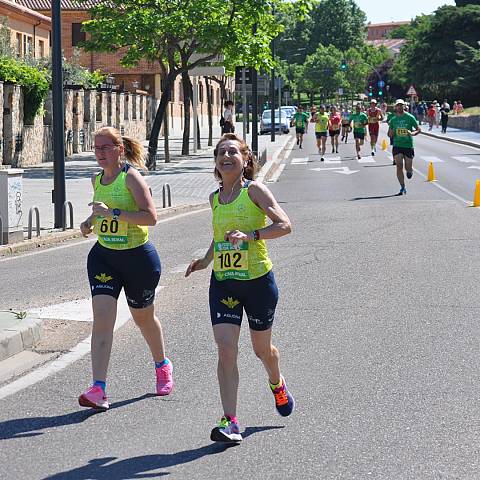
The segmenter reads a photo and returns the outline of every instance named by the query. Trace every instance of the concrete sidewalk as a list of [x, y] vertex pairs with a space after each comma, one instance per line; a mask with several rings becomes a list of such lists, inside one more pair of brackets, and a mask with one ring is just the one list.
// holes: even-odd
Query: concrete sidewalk
[[480, 132], [477, 132], [448, 127], [446, 133], [441, 133], [441, 128], [433, 128], [432, 131], [428, 131], [428, 125], [422, 125], [422, 134], [435, 138], [441, 139], [461, 144], [472, 146], [480, 149]]
[[[25, 169], [23, 186], [24, 196], [23, 211], [28, 212], [31, 206], [37, 206], [40, 210], [42, 230], [40, 237], [14, 244], [0, 246], [0, 256], [32, 250], [42, 245], [59, 243], [68, 239], [81, 237], [78, 226], [90, 213], [88, 205], [92, 195], [91, 174], [99, 169], [93, 154], [82, 154], [66, 163], [66, 179], [67, 199], [72, 202], [74, 210], [74, 229], [63, 232], [53, 230], [53, 206], [51, 202], [51, 190], [53, 186], [53, 166], [49, 164]], [[207, 205], [209, 193], [217, 188], [218, 184], [213, 176], [213, 146], [186, 157], [181, 157], [179, 148], [172, 148], [172, 160], [170, 164], [160, 163], [156, 171], [150, 173], [145, 177], [152, 191], [159, 215], [173, 215], [182, 211], [190, 211]], [[42, 320], [28, 316], [22, 319], [22, 312], [0, 311], [0, 362], [29, 348], [40, 339], [42, 331]], [[282, 154], [293, 141], [293, 135], [281, 135], [272, 143], [269, 136], [259, 136], [259, 152], [266, 150], [266, 161], [259, 174], [258, 179], [265, 182], [273, 174], [282, 158]], [[170, 184], [172, 195], [172, 207], [162, 209], [162, 188], [165, 183]], [[171, 147], [181, 145], [180, 139], [173, 139]], [[28, 222], [26, 213], [24, 223]], [[201, 143], [206, 144], [205, 138]]]

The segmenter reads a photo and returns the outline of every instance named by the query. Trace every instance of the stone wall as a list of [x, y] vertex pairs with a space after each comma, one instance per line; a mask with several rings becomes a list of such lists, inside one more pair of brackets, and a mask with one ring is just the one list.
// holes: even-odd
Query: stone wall
[[[124, 132], [124, 134], [143, 141], [147, 139], [147, 100], [145, 94], [129, 94], [130, 98], [122, 93], [77, 89], [65, 89], [64, 94], [65, 122], [65, 150], [67, 158], [74, 154], [93, 150], [93, 133], [102, 126], [113, 126]], [[24, 108], [24, 99], [21, 87], [10, 84], [3, 85], [0, 81], [0, 111], [4, 111], [0, 118], [2, 136], [0, 143], [0, 163], [14, 167], [30, 166], [53, 161], [52, 94], [47, 95], [42, 113], [36, 116], [32, 125], [25, 125], [23, 116]]]
[[450, 115], [449, 117], [448, 126], [450, 127], [468, 130], [478, 132], [480, 132], [480, 115], [462, 116]]

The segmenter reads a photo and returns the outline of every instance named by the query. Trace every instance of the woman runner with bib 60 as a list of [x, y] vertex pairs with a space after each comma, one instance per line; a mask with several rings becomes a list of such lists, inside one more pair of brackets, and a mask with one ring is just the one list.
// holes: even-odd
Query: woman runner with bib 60
[[[278, 413], [283, 416], [291, 415], [294, 407], [294, 400], [287, 388], [279, 367], [279, 352], [271, 342], [273, 320], [278, 299], [278, 292], [265, 240], [278, 238], [291, 232], [291, 221], [264, 184], [253, 181], [257, 163], [247, 144], [235, 134], [225, 134], [215, 148], [215, 174], [221, 188], [209, 196], [213, 214], [213, 238], [210, 247], [203, 258], [192, 260], [186, 272], [186, 276], [197, 270], [205, 269], [214, 260], [210, 283], [209, 300], [213, 331], [218, 350], [218, 365], [217, 372], [223, 409], [223, 415], [218, 426], [212, 430], [210, 438], [214, 441], [237, 442], [242, 440], [237, 419], [237, 398], [239, 378], [237, 362], [239, 334], [244, 309], [248, 319], [253, 350], [262, 362], [266, 370]], [[273, 222], [267, 226], [267, 217]]]
[[81, 231], [85, 237], [94, 231], [99, 237], [88, 256], [87, 267], [92, 296], [93, 320], [91, 348], [93, 383], [79, 398], [79, 405], [100, 410], [107, 410], [109, 406], [105, 392], [107, 370], [110, 357], [119, 293], [124, 289], [131, 314], [150, 348], [155, 363], [156, 377], [156, 391], [158, 395], [168, 395], [173, 388], [172, 365], [164, 354], [164, 343], [161, 325], [154, 312], [155, 290], [158, 284], [161, 270], [159, 257], [153, 244], [148, 241], [148, 225], [155, 226], [157, 219], [157, 213], [148, 186], [142, 176], [133, 166], [145, 169], [143, 148], [140, 143], [127, 137], [122, 137], [118, 130], [105, 126], [95, 133], [95, 153], [101, 172], [92, 176], [94, 192], [91, 216], [80, 225]]

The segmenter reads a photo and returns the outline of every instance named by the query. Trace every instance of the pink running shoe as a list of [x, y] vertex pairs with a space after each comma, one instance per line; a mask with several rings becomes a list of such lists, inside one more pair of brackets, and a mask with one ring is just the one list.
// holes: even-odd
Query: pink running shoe
[[100, 386], [92, 386], [83, 393], [82, 393], [78, 399], [80, 406], [85, 407], [96, 409], [101, 411], [105, 411], [109, 409], [109, 404], [106, 396], [103, 390]]
[[157, 395], [161, 396], [165, 396], [170, 394], [174, 386], [174, 383], [172, 375], [173, 371], [173, 366], [171, 360], [168, 363], [159, 368], [156, 368], [156, 387]]

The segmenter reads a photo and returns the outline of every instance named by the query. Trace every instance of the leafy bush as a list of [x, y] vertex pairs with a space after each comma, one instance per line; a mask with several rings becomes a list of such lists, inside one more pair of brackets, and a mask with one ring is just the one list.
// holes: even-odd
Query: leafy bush
[[48, 72], [44, 69], [40, 69], [32, 67], [16, 59], [7, 57], [0, 57], [0, 80], [17, 84], [23, 86], [24, 92], [24, 120], [27, 124], [32, 123], [35, 116], [41, 109], [45, 98], [48, 92], [49, 88]]

